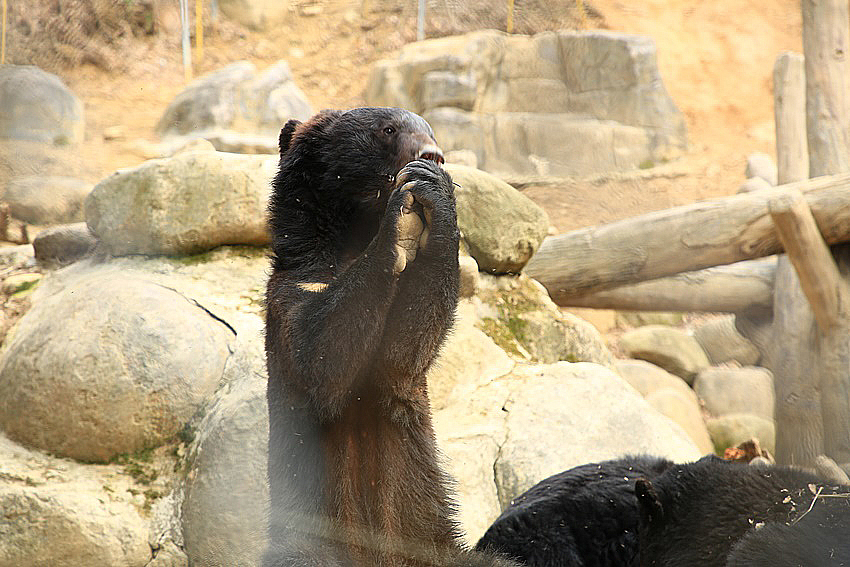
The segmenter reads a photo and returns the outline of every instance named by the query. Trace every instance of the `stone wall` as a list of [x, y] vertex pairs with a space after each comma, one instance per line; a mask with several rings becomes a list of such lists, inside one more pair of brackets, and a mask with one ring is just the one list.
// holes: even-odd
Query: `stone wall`
[[367, 102], [372, 105], [401, 106], [422, 114], [431, 124], [444, 151], [470, 150], [476, 155], [478, 167], [492, 173], [514, 175], [582, 175], [646, 167], [678, 157], [687, 146], [684, 119], [664, 87], [657, 67], [655, 43], [650, 38], [609, 32], [546, 32], [532, 36], [510, 35], [490, 30], [405, 45], [397, 59], [380, 62], [373, 69], [367, 89]]

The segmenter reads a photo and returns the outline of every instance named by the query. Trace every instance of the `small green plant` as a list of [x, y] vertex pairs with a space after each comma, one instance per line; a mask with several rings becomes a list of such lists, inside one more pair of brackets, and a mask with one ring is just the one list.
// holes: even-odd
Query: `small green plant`
[[160, 491], [153, 489], [149, 489], [144, 492], [145, 502], [142, 508], [146, 511], [150, 511], [151, 508], [154, 501], [162, 497], [163, 495]]
[[194, 441], [196, 434], [195, 428], [190, 425], [190, 423], [186, 423], [176, 434], [178, 440], [183, 443], [187, 445], [191, 444]]
[[138, 484], [149, 485], [155, 481], [158, 477], [158, 472], [140, 463], [132, 462], [124, 466], [124, 473], [132, 477]]
[[517, 356], [523, 356], [517, 347], [517, 342], [512, 332], [504, 322], [498, 319], [486, 317], [480, 320], [477, 326], [487, 335], [503, 350]]

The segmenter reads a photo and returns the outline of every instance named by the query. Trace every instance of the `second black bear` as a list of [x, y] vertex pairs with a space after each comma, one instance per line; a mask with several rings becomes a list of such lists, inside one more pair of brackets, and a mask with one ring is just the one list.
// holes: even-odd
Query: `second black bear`
[[508, 566], [510, 562], [461, 549], [444, 472], [439, 468], [425, 376], [452, 324], [458, 297], [458, 232], [452, 180], [440, 166], [443, 160], [430, 126], [418, 115], [396, 108], [361, 108], [345, 112], [325, 110], [305, 123], [290, 120], [280, 132], [280, 169], [273, 182], [269, 224], [272, 237], [272, 270], [267, 289], [266, 347], [268, 372], [270, 517], [268, 546], [263, 567], [302, 566]]
[[[668, 567], [690, 565], [709, 567], [729, 565], [758, 567], [794, 565], [793, 555], [786, 554], [780, 563], [764, 563], [761, 558], [774, 557], [766, 548], [779, 542], [781, 537], [795, 538], [799, 543], [810, 537], [809, 545], [815, 545], [815, 536], [825, 547], [820, 552], [810, 554], [805, 566], [842, 565], [837, 558], [824, 563], [816, 559], [842, 554], [847, 558], [850, 533], [845, 530], [850, 523], [850, 506], [846, 500], [850, 487], [826, 485], [815, 475], [788, 466], [755, 466], [727, 461], [714, 457], [705, 457], [694, 463], [673, 466], [655, 479], [639, 479], [634, 486], [640, 512], [640, 563], [642, 567]], [[793, 546], [793, 540], [789, 539], [781, 545]]]
[[829, 496], [829, 502], [824, 501], [816, 504], [806, 515], [800, 514], [797, 523], [772, 522], [751, 531], [734, 546], [727, 560], [726, 567], [850, 567], [850, 493]]
[[498, 552], [531, 567], [606, 567], [611, 566], [638, 567], [638, 513], [634, 495], [634, 486], [637, 478], [654, 478], [674, 464], [666, 459], [644, 456], [635, 456], [582, 465], [544, 479], [513, 501], [485, 533], [477, 544], [476, 549]]

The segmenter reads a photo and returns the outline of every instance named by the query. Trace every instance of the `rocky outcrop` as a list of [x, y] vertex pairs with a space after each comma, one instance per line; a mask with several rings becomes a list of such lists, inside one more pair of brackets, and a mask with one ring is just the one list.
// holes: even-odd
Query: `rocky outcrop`
[[620, 348], [626, 356], [648, 361], [684, 379], [688, 384], [692, 384], [697, 374], [709, 366], [708, 358], [696, 340], [690, 335], [678, 329], [660, 325], [649, 325], [625, 332], [620, 338]]
[[51, 227], [41, 231], [32, 242], [36, 259], [41, 266], [48, 268], [56, 268], [71, 264], [87, 256], [96, 246], [96, 239], [90, 232], [85, 222]]
[[771, 421], [774, 419], [774, 386], [772, 373], [767, 369], [755, 367], [745, 368], [710, 368], [703, 371], [698, 375], [694, 383], [694, 390], [703, 402], [707, 411], [713, 416], [721, 416], [739, 413], [745, 413], [755, 415]]
[[15, 444], [0, 434], [0, 508], [3, 512], [0, 528], [0, 565], [20, 567], [76, 567], [83, 565], [90, 567], [142, 567], [151, 559], [151, 549], [147, 541], [147, 523], [142, 511], [145, 505], [144, 486], [137, 485], [129, 475], [123, 474], [120, 466], [87, 466], [28, 450]]
[[703, 349], [713, 365], [734, 361], [744, 366], [753, 365], [759, 361], [761, 354], [755, 345], [739, 333], [735, 325], [735, 316], [730, 314], [710, 319], [694, 328], [694, 337]]
[[219, 390], [209, 404], [203, 419], [197, 426], [187, 457], [188, 471], [183, 487], [185, 495], [182, 507], [181, 520], [186, 552], [192, 564], [216, 567], [257, 564], [266, 544], [266, 520], [268, 505], [267, 463], [268, 423], [265, 359], [262, 335], [263, 320], [255, 316], [234, 345], [234, 353], [227, 363], [224, 375], [225, 386]]
[[79, 98], [71, 92], [59, 77], [33, 66], [23, 65], [1, 65], [0, 70], [0, 107], [3, 111], [0, 115], [0, 137], [28, 140], [57, 144], [77, 143], [82, 141], [85, 127], [83, 105]]
[[270, 156], [250, 156], [203, 151], [184, 153], [168, 159], [152, 160], [132, 169], [121, 170], [97, 184], [85, 201], [85, 218], [90, 229], [109, 253], [116, 255], [139, 254], [195, 254], [226, 244], [265, 245], [269, 240], [266, 228], [266, 211], [270, 190], [270, 181], [276, 171], [277, 159]]
[[664, 87], [657, 68], [655, 44], [649, 38], [609, 32], [546, 32], [531, 36], [510, 35], [494, 31], [480, 31], [465, 35], [424, 41], [405, 46], [397, 60], [380, 62], [373, 68], [367, 89], [368, 104], [406, 107], [421, 114], [431, 123], [444, 150], [469, 150], [475, 153], [479, 168], [493, 173], [531, 175], [581, 175], [643, 167], [679, 156], [686, 145], [684, 120]]
[[736, 447], [745, 441], [752, 439], [757, 439], [762, 447], [775, 455], [776, 432], [773, 421], [751, 414], [737, 413], [739, 414], [728, 414], [720, 417], [710, 418], [705, 421], [717, 453], [722, 454], [727, 448]]
[[83, 201], [92, 188], [92, 184], [78, 179], [63, 177], [24, 177], [10, 180], [1, 199], [9, 205], [9, 213], [16, 218], [35, 225], [69, 223], [83, 220]]
[[312, 115], [312, 110], [304, 94], [295, 83], [288, 65], [285, 61], [280, 61], [261, 72], [257, 71], [252, 63], [241, 60], [195, 80], [171, 102], [156, 126], [156, 131], [161, 137], [211, 134], [221, 136], [224, 130], [232, 140], [236, 133], [270, 136], [275, 141], [282, 125], [291, 118], [305, 120]]
[[42, 282], [32, 299], [33, 306], [7, 340], [0, 362], [0, 427], [14, 440], [52, 453], [89, 462], [104, 462], [122, 453], [131, 453], [157, 445], [173, 437], [204, 403], [218, 386], [233, 337], [232, 329], [196, 303], [167, 288], [145, 279], [143, 275], [123, 273], [106, 268], [79, 271], [64, 282]]
[[745, 174], [748, 180], [757, 177], [767, 181], [769, 185], [774, 186], [778, 184], [778, 176], [777, 167], [770, 156], [764, 153], [756, 152], [749, 155], [747, 158]]
[[538, 205], [505, 182], [490, 174], [473, 168], [456, 165], [446, 165], [456, 185], [455, 192], [458, 204], [458, 225], [469, 252], [476, 259], [480, 270], [496, 274], [518, 273], [539, 247], [549, 228], [548, 216]]
[[699, 398], [683, 379], [643, 360], [617, 360], [614, 365], [618, 373], [641, 394], [652, 407], [682, 427], [703, 454], [711, 453], [715, 450], [704, 421]]
[[539, 283], [525, 275], [495, 277], [483, 272], [480, 276], [480, 288], [475, 301], [478, 327], [490, 336], [500, 347], [521, 361], [550, 363], [559, 361], [580, 362], [593, 362], [613, 367], [613, 356], [598, 331], [590, 323], [562, 311], [549, 297], [547, 292]]
[[680, 427], [651, 408], [634, 389], [613, 372], [597, 364], [560, 362], [548, 365], [518, 365], [511, 373], [476, 388], [475, 394], [435, 412], [434, 418], [439, 444], [449, 459], [449, 470], [458, 480], [461, 523], [470, 541], [474, 542], [504, 507], [514, 498], [547, 476], [580, 464], [632, 454], [654, 454], [680, 461], [694, 460], [701, 454]]
[[280, 23], [285, 19], [291, 8], [290, 3], [277, 0], [219, 0], [220, 9], [225, 16], [255, 30], [267, 30]]

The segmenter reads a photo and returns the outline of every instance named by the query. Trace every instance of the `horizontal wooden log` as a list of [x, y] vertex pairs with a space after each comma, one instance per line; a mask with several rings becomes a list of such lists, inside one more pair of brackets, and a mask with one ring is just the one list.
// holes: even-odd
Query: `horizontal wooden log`
[[570, 297], [715, 266], [753, 259], [782, 252], [782, 248], [768, 212], [769, 201], [789, 190], [802, 191], [826, 243], [833, 244], [850, 240], [850, 173], [812, 179], [729, 197], [714, 199], [651, 213], [605, 225], [587, 228], [547, 238], [526, 267], [525, 272], [542, 283], [556, 302], [565, 305]]
[[690, 272], [589, 294], [564, 298], [563, 306], [646, 311], [729, 312], [736, 313], [752, 308], [769, 309], [772, 305], [776, 258], [765, 258]]

